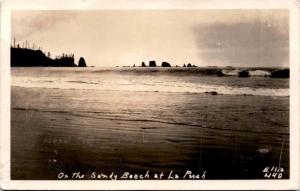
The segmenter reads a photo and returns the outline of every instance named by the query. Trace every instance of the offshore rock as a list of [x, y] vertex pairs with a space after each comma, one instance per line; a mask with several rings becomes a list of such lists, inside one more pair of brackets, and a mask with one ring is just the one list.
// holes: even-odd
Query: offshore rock
[[156, 67], [156, 61], [149, 61], [149, 67]]
[[271, 77], [274, 78], [289, 78], [289, 69], [284, 69], [282, 70], [278, 70], [271, 73]]
[[162, 67], [171, 67], [171, 64], [167, 62], [162, 62], [161, 68]]
[[84, 58], [82, 57], [81, 56], [78, 63], [78, 67], [86, 67], [86, 63]]
[[245, 70], [241, 70], [243, 71], [239, 71], [238, 74], [239, 77], [249, 77], [249, 72]]

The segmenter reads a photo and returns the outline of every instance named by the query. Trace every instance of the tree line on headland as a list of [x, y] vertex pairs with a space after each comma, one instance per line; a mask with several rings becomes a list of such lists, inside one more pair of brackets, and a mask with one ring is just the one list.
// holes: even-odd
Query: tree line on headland
[[21, 46], [19, 43], [16, 44], [15, 38], [11, 47], [11, 66], [14, 67], [86, 67], [85, 59], [82, 56], [79, 60], [78, 65], [75, 64], [74, 59], [74, 54], [67, 54], [63, 53], [61, 56], [57, 56], [53, 59], [52, 60], [50, 52], [43, 52], [41, 47], [37, 46], [33, 43], [31, 46], [28, 41], [23, 42]]

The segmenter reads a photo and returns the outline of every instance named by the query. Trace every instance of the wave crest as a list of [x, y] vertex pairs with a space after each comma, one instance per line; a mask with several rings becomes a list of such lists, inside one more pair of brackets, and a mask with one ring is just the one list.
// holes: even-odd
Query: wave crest
[[112, 80], [110, 79], [92, 80], [90, 79], [82, 80], [58, 79], [50, 81], [47, 77], [43, 80], [40, 78], [34, 78], [14, 77], [12, 81], [12, 86], [29, 87], [51, 88], [62, 89], [88, 89], [92, 90], [113, 91], [134, 91], [157, 92], [187, 93], [208, 93], [214, 95], [222, 94], [225, 95], [247, 95], [270, 96], [289, 96], [289, 89], [285, 88], [274, 88], [258, 87], [254, 88], [248, 87], [239, 87], [224, 85], [211, 85], [200, 83], [177, 81], [164, 81], [160, 79], [154, 79], [147, 81], [139, 81], [132, 79], [116, 79]]

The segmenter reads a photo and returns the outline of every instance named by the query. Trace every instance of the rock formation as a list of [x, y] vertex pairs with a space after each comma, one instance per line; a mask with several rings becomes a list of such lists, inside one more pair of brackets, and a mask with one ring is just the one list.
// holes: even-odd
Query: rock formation
[[289, 69], [285, 69], [281, 70], [277, 70], [273, 72], [272, 72], [270, 77], [275, 78], [289, 78]]
[[81, 56], [78, 63], [78, 67], [86, 67], [85, 59], [82, 57]]
[[40, 50], [34, 50], [26, 48], [16, 48], [12, 47], [11, 50], [11, 66], [14, 67], [76, 67], [76, 65], [74, 62], [74, 57], [72, 56], [64, 55], [61, 57], [54, 59], [52, 59], [48, 57]]
[[149, 67], [156, 67], [156, 61], [149, 61]]
[[143, 61], [141, 67], [146, 67], [145, 63]]
[[162, 67], [171, 67], [171, 64], [167, 62], [162, 62], [161, 68]]
[[249, 77], [249, 72], [245, 70], [241, 70], [243, 71], [239, 71], [238, 74], [239, 77]]
[[214, 91], [209, 91], [211, 92], [205, 92], [212, 95], [218, 95], [218, 92]]

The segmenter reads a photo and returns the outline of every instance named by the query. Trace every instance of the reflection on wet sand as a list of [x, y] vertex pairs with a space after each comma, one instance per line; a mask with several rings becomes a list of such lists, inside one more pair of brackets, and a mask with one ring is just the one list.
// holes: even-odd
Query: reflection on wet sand
[[219, 95], [180, 93], [112, 91], [78, 90], [64, 90], [37, 88], [28, 88], [12, 87], [12, 127], [11, 131], [12, 151], [12, 179], [57, 179], [60, 172], [68, 175], [79, 172], [85, 175], [84, 179], [93, 179], [93, 173], [110, 175], [112, 172], [120, 178], [125, 172], [142, 175], [149, 171], [150, 178], [163, 173], [166, 179], [172, 170], [172, 176], [176, 174], [181, 180], [188, 171], [193, 174], [202, 176], [205, 171], [205, 179], [247, 179], [264, 178], [264, 167], [280, 166], [284, 169], [283, 178], [289, 178], [289, 158], [288, 97], [248, 96]]

